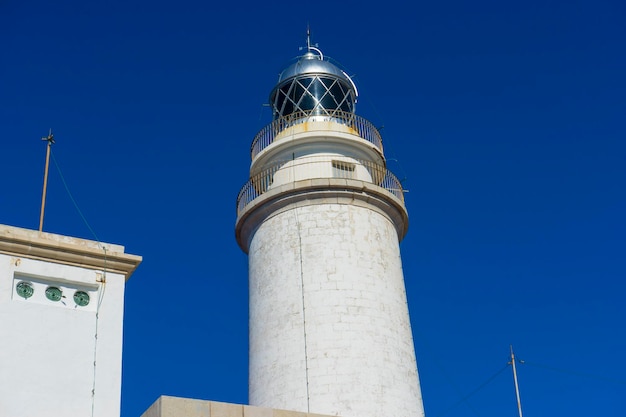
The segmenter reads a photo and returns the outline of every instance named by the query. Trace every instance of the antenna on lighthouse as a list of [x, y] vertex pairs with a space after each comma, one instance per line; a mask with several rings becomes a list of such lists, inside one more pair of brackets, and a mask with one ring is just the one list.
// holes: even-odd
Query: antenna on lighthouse
[[39, 232], [42, 232], [43, 226], [45, 206], [47, 187], [48, 176], [49, 166], [49, 162], [52, 144], [55, 143], [53, 134], [50, 128], [48, 137], [43, 137], [40, 139], [47, 142], [47, 147], [43, 187], [41, 208], [40, 217], [39, 228]]
[[[324, 60], [324, 56], [320, 49], [319, 48], [319, 44], [317, 43], [311, 44], [311, 34], [309, 24], [307, 24], [307, 31], [306, 35], [307, 37], [306, 42], [306, 46], [307, 52], [311, 52], [312, 50], [318, 53], [319, 54], [319, 58], [320, 60]], [[303, 47], [299, 47], [299, 50], [303, 50], [305, 48]]]
[[514, 381], [516, 393], [518, 410], [519, 414], [519, 417], [522, 417], [522, 412], [520, 395], [518, 382], [517, 378], [516, 367], [515, 357], [513, 351], [512, 345], [510, 345], [510, 349], [511, 359], [510, 363], [512, 366]]
[[311, 47], [310, 42], [310, 27], [308, 23], [307, 26], [307, 48], [309, 51]]

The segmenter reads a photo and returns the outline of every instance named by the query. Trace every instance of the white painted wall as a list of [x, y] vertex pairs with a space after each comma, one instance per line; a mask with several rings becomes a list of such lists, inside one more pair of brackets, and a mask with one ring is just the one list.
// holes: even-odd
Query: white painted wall
[[[316, 153], [312, 156], [306, 156], [297, 158], [284, 164], [273, 176], [271, 185], [269, 189], [286, 184], [307, 179], [320, 178], [350, 178], [368, 182], [372, 182], [372, 176], [365, 167], [356, 159], [335, 153]], [[333, 162], [346, 166], [353, 165], [354, 171], [350, 173], [342, 171], [341, 175], [337, 175], [333, 167]]]
[[[111, 417], [120, 415], [123, 302], [125, 279], [124, 275], [107, 272], [105, 284], [101, 283], [102, 271], [0, 254], [0, 415], [14, 417], [81, 416]], [[26, 300], [19, 297], [15, 291], [16, 284], [22, 280], [34, 282], [35, 294]], [[48, 285], [56, 285], [63, 289], [65, 298], [58, 302], [51, 302], [42, 293]], [[73, 294], [77, 288], [89, 291], [91, 298], [89, 306], [79, 307], [73, 302]], [[91, 393], [95, 386], [95, 396]]]
[[252, 405], [350, 417], [418, 417], [423, 415], [423, 410], [402, 271], [397, 232], [390, 220], [377, 211], [347, 204], [311, 204], [274, 214], [261, 224], [253, 237], [249, 253], [250, 303], [250, 365], [249, 400]]

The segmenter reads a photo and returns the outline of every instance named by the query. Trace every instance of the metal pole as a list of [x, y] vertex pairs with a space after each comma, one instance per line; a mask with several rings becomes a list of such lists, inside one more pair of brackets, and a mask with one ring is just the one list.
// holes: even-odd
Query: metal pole
[[40, 217], [39, 228], [39, 232], [42, 232], [43, 226], [45, 206], [46, 197], [49, 166], [49, 161], [51, 149], [51, 146], [54, 142], [54, 137], [50, 129], [48, 137], [44, 137], [41, 139], [48, 142], [47, 147], [45, 168], [44, 175], [44, 180], [42, 198]]
[[517, 376], [516, 369], [515, 357], [514, 356], [512, 345], [510, 345], [511, 359], [511, 361], [513, 372], [515, 387], [517, 400], [517, 404], [519, 415], [519, 417], [522, 417], [522, 412], [520, 395]]

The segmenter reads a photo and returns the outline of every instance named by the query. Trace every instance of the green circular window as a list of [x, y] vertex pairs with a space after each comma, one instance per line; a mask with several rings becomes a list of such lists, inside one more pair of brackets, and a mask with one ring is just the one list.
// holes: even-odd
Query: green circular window
[[48, 287], [45, 292], [46, 297], [50, 300], [56, 302], [61, 300], [62, 296], [62, 292], [59, 288], [55, 287]]
[[84, 306], [88, 305], [90, 301], [90, 297], [89, 294], [83, 291], [76, 291], [73, 296], [75, 303], [79, 306]]
[[34, 293], [34, 289], [31, 283], [26, 282], [22, 281], [17, 284], [16, 289], [17, 294], [21, 297], [25, 299], [27, 299], [31, 297]]

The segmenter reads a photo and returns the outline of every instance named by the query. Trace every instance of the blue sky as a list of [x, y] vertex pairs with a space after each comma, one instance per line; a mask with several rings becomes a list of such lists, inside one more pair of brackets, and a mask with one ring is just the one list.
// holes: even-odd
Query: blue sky
[[[528, 415], [621, 416], [626, 407], [625, 322], [626, 111], [626, 7], [621, 1], [492, 1], [287, 3], [122, 1], [99, 2], [6, 0], [0, 3], [0, 34], [4, 42], [0, 70], [0, 121], [2, 140], [0, 223], [34, 229], [38, 227], [45, 144], [39, 140], [52, 127], [57, 141], [52, 150], [75, 199], [100, 240], [125, 245], [128, 252], [144, 256], [144, 262], [128, 283], [126, 295], [122, 417], [137, 417], [161, 394], [243, 403], [247, 401], [247, 259], [234, 240], [235, 196], [248, 177], [249, 147], [255, 133], [272, 119], [265, 104], [279, 72], [304, 44], [307, 22], [319, 47], [353, 74], [361, 95], [356, 112], [382, 128], [388, 167], [404, 180], [411, 226], [401, 246], [426, 416], [516, 416], [516, 404], [510, 367], [465, 401], [460, 401], [507, 365], [509, 343], [526, 363], [518, 368], [524, 412]], [[93, 239], [69, 198], [55, 166], [51, 167], [45, 231]]]

